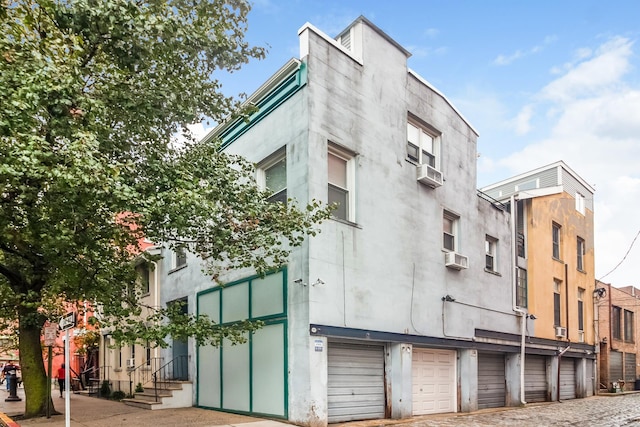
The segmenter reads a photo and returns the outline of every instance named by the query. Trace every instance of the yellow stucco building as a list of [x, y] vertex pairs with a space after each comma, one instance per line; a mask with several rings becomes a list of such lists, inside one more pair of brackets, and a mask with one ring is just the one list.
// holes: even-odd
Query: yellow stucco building
[[533, 322], [529, 322], [528, 340], [556, 348], [551, 354], [540, 355], [540, 360], [548, 364], [549, 360], [557, 360], [561, 378], [559, 394], [561, 399], [564, 392], [568, 397], [576, 386], [576, 378], [585, 378], [588, 395], [592, 393], [596, 385], [595, 360], [597, 350], [594, 317], [595, 268], [594, 259], [594, 189], [563, 162], [559, 161], [486, 187], [482, 191], [515, 209], [514, 229], [516, 305], [527, 312]]

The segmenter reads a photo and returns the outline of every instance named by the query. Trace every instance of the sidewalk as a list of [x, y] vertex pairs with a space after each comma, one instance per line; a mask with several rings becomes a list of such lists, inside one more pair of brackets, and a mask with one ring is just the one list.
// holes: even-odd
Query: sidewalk
[[[120, 402], [77, 394], [70, 394], [70, 426], [75, 427], [85, 426], [98, 427], [116, 427], [121, 426], [134, 427], [151, 426], [155, 427], [174, 426], [205, 427], [219, 426], [266, 427], [291, 427], [291, 425], [281, 422], [228, 413], [196, 408], [189, 408], [150, 410], [132, 407]], [[20, 387], [17, 394], [23, 401], [6, 402], [7, 392], [0, 390], [0, 413], [4, 413], [16, 421], [19, 426], [33, 426], [64, 427], [66, 423], [64, 412], [65, 408], [65, 399], [59, 398], [57, 390], [52, 390], [53, 401], [55, 408], [62, 415], [52, 415], [49, 419], [45, 417], [26, 420], [19, 419], [25, 408], [24, 389]]]

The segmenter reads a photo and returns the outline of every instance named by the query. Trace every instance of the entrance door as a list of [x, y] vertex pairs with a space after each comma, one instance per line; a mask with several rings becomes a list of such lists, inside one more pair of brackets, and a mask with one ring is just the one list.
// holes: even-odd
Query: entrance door
[[[188, 344], [186, 340], [173, 339], [172, 352], [172, 365], [173, 379], [186, 381], [188, 378]], [[181, 304], [181, 309], [183, 314], [188, 314], [188, 300], [185, 296], [185, 298], [169, 303], [177, 303]]]

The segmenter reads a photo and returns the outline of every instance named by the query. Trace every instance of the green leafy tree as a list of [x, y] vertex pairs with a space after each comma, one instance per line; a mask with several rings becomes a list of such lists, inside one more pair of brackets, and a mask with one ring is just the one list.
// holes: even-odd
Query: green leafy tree
[[[254, 183], [253, 164], [221, 152], [216, 142], [195, 145], [185, 126], [208, 117], [218, 122], [232, 113], [242, 114], [237, 101], [221, 94], [215, 71], [233, 71], [252, 58], [263, 58], [264, 49], [249, 46], [244, 38], [249, 7], [245, 0], [2, 0], [0, 10], [0, 298], [0, 313], [5, 329], [14, 328], [19, 336], [20, 361], [26, 396], [26, 418], [46, 414], [47, 388], [40, 338], [44, 322], [57, 319], [66, 304], [89, 300], [103, 311], [102, 325], [118, 324], [121, 340], [144, 339], [161, 346], [167, 334], [179, 337], [194, 336], [201, 342], [219, 342], [222, 337], [237, 337], [257, 326], [248, 324], [225, 330], [205, 319], [181, 315], [175, 307], [166, 307], [150, 322], [130, 320], [143, 312], [135, 290], [134, 260], [141, 255], [138, 245], [142, 236], [171, 247], [182, 246], [214, 265], [254, 268], [260, 273], [283, 263], [291, 247], [300, 244], [329, 211], [314, 201], [309, 205], [270, 203]], [[170, 141], [177, 132], [186, 136], [187, 142], [178, 146]]]

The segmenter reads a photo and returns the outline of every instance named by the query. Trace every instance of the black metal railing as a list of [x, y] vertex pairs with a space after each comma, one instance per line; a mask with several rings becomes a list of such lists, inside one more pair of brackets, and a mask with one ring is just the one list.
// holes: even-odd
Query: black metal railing
[[189, 365], [189, 355], [180, 355], [161, 367], [152, 374], [153, 378], [153, 384], [155, 399], [157, 403], [159, 396], [159, 390], [168, 390], [172, 381], [188, 381]]
[[173, 381], [189, 381], [189, 365], [190, 357], [187, 355], [181, 355], [166, 363], [163, 363], [164, 358], [154, 358], [149, 361], [130, 370], [129, 374], [130, 380], [130, 394], [133, 395], [134, 385], [137, 390], [140, 386], [147, 389], [152, 388], [155, 396], [155, 401], [158, 401], [161, 391], [169, 389]]
[[129, 377], [129, 394], [133, 395], [135, 389], [136, 389], [150, 385], [153, 380], [153, 373], [159, 369], [164, 363], [164, 358], [159, 357], [157, 358], [152, 358], [139, 365], [132, 368], [130, 367], [127, 368]]
[[477, 190], [477, 196], [491, 203], [491, 205], [500, 210], [510, 212], [510, 208], [508, 204], [505, 204], [497, 200], [485, 193], [480, 190]]

